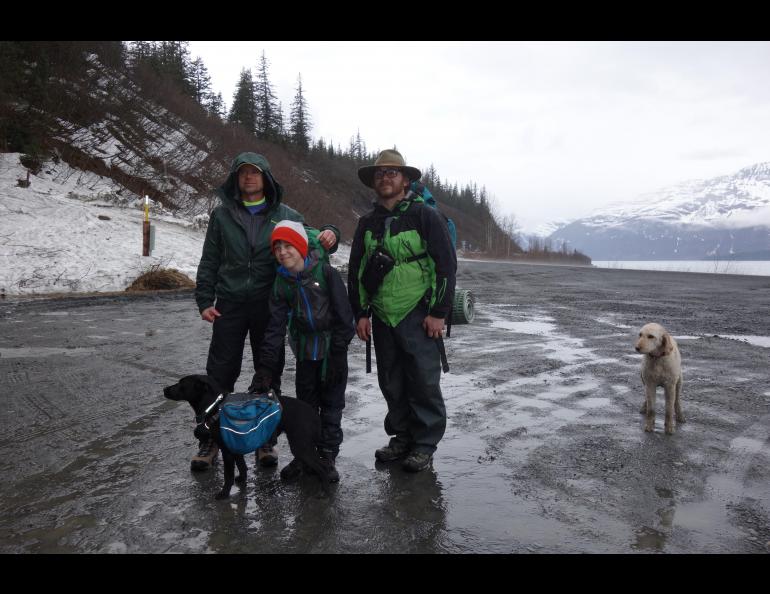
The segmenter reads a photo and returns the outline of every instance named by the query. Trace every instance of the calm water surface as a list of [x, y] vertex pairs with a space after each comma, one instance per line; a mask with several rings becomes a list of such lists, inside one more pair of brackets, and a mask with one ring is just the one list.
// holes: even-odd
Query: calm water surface
[[753, 275], [760, 276], [770, 276], [770, 261], [705, 260], [693, 261], [689, 260], [675, 261], [623, 261], [619, 260], [607, 261], [599, 261], [595, 260], [591, 263], [598, 268], [610, 268], [640, 270], [651, 270], [708, 273]]

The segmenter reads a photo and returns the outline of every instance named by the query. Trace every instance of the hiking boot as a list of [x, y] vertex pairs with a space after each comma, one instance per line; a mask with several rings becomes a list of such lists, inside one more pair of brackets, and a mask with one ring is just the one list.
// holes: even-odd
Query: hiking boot
[[256, 455], [257, 460], [261, 467], [270, 467], [278, 465], [278, 458], [277, 453], [274, 447], [270, 446], [263, 446], [257, 450]]
[[397, 443], [386, 446], [376, 450], [375, 453], [375, 458], [380, 461], [384, 462], [388, 462], [400, 459], [408, 455], [409, 453], [409, 448], [406, 444], [398, 443]]
[[330, 483], [336, 483], [340, 481], [340, 476], [335, 466], [335, 459], [332, 457], [326, 457], [322, 455], [321, 458], [321, 463], [323, 467], [326, 472], [327, 478]]
[[410, 472], [418, 472], [427, 468], [431, 465], [433, 456], [430, 454], [422, 452], [411, 452], [401, 465], [403, 469]]
[[280, 471], [280, 478], [285, 481], [289, 482], [295, 480], [300, 476], [301, 476], [304, 470], [302, 462], [295, 458]]
[[217, 444], [212, 440], [207, 440], [209, 441], [200, 442], [198, 454], [192, 458], [190, 467], [192, 471], [204, 471], [210, 469], [217, 457], [219, 449]]

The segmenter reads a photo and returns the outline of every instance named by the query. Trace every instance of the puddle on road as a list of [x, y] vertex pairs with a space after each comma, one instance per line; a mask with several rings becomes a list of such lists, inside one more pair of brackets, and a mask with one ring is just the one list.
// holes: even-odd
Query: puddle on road
[[537, 409], [549, 409], [553, 408], [554, 404], [550, 402], [535, 398], [529, 398], [521, 396], [514, 396], [515, 399], [518, 406], [525, 408], [529, 407]]
[[686, 335], [673, 337], [677, 340], [697, 340], [705, 338], [719, 338], [737, 341], [764, 348], [770, 348], [770, 337], [753, 335], [732, 335], [721, 334], [717, 335], [708, 335], [692, 336]]
[[[572, 363], [591, 359], [595, 357], [592, 350], [584, 348], [584, 341], [558, 332], [553, 318], [546, 316], [534, 316], [528, 319], [515, 321], [499, 319], [492, 321], [490, 325], [493, 328], [498, 328], [516, 333], [544, 338], [546, 340], [533, 345], [543, 350], [548, 358], [568, 363]], [[511, 345], [511, 349], [532, 348], [532, 343]]]
[[644, 526], [636, 530], [635, 535], [635, 541], [631, 546], [632, 549], [640, 550], [663, 551], [667, 536], [665, 533], [649, 527]]
[[94, 348], [80, 347], [64, 348], [66, 347], [17, 347], [13, 348], [0, 348], [0, 358], [37, 358], [58, 355], [78, 356], [91, 353], [95, 350]]
[[732, 335], [719, 335], [719, 337], [742, 342], [745, 342], [753, 346], [759, 346], [765, 348], [770, 348], [770, 337], [762, 336], [754, 336]]
[[577, 410], [571, 409], [559, 408], [551, 411], [551, 415], [561, 420], [570, 421], [576, 420], [586, 414], [586, 411]]
[[756, 453], [762, 451], [765, 446], [761, 440], [744, 437], [737, 437], [730, 442], [730, 449], [737, 449], [744, 450], [748, 453]]
[[[559, 400], [575, 394], [579, 392], [594, 392], [599, 389], [600, 383], [594, 379], [588, 379], [582, 380], [576, 377], [577, 381], [568, 384], [556, 385], [549, 385], [547, 391], [538, 393], [537, 397], [549, 400]], [[608, 401], [608, 399], [600, 399]]]
[[598, 317], [595, 322], [601, 323], [618, 328], [623, 329], [632, 329], [633, 327], [629, 325], [620, 323], [611, 317], [608, 317]]
[[491, 327], [504, 329], [523, 334], [542, 335], [548, 335], [553, 333], [555, 329], [555, 325], [547, 321], [533, 320], [514, 322], [515, 321], [497, 320], [491, 323]]
[[588, 398], [584, 398], [577, 401], [576, 404], [578, 406], [591, 409], [596, 408], [604, 408], [610, 405], [610, 398], [590, 397]]

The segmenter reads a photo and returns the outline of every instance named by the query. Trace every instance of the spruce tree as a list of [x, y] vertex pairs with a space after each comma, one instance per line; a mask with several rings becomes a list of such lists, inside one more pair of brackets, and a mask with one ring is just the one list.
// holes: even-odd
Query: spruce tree
[[187, 94], [194, 97], [194, 93], [192, 81], [192, 68], [190, 60], [189, 41], [162, 41], [157, 47], [157, 70], [160, 75], [165, 78], [172, 81]]
[[285, 139], [287, 135], [285, 125], [285, 119], [283, 113], [282, 104], [278, 100], [277, 107], [275, 114], [274, 123], [275, 136], [280, 139]]
[[222, 98], [221, 92], [216, 94], [211, 93], [207, 104], [205, 105], [206, 109], [210, 114], [215, 116], [222, 120], [226, 119], [226, 111], [223, 98]]
[[210, 76], [202, 58], [199, 57], [191, 63], [190, 74], [190, 81], [194, 98], [198, 104], [205, 107], [210, 104], [212, 93]]
[[276, 140], [282, 133], [283, 123], [283, 115], [279, 104], [270, 84], [268, 72], [268, 62], [263, 50], [257, 69], [256, 79], [254, 83], [255, 117], [257, 136]]
[[254, 85], [251, 73], [248, 69], [243, 68], [234, 94], [232, 107], [228, 116], [228, 122], [240, 124], [252, 134], [256, 133], [254, 90]]
[[308, 150], [310, 143], [310, 139], [309, 132], [312, 127], [309, 116], [306, 101], [303, 94], [301, 78], [301, 73], [298, 76], [298, 84], [291, 111], [289, 128], [291, 141], [304, 150]]

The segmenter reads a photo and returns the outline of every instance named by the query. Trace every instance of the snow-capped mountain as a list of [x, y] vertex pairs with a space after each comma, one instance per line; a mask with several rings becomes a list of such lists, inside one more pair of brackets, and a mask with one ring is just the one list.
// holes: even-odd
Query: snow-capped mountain
[[741, 259], [770, 259], [770, 161], [741, 169], [737, 173], [704, 180], [689, 181], [640, 196], [631, 203], [612, 205], [599, 210], [586, 217], [562, 226], [547, 236], [553, 242], [559, 244], [563, 241], [596, 260], [627, 260], [728, 258]]

